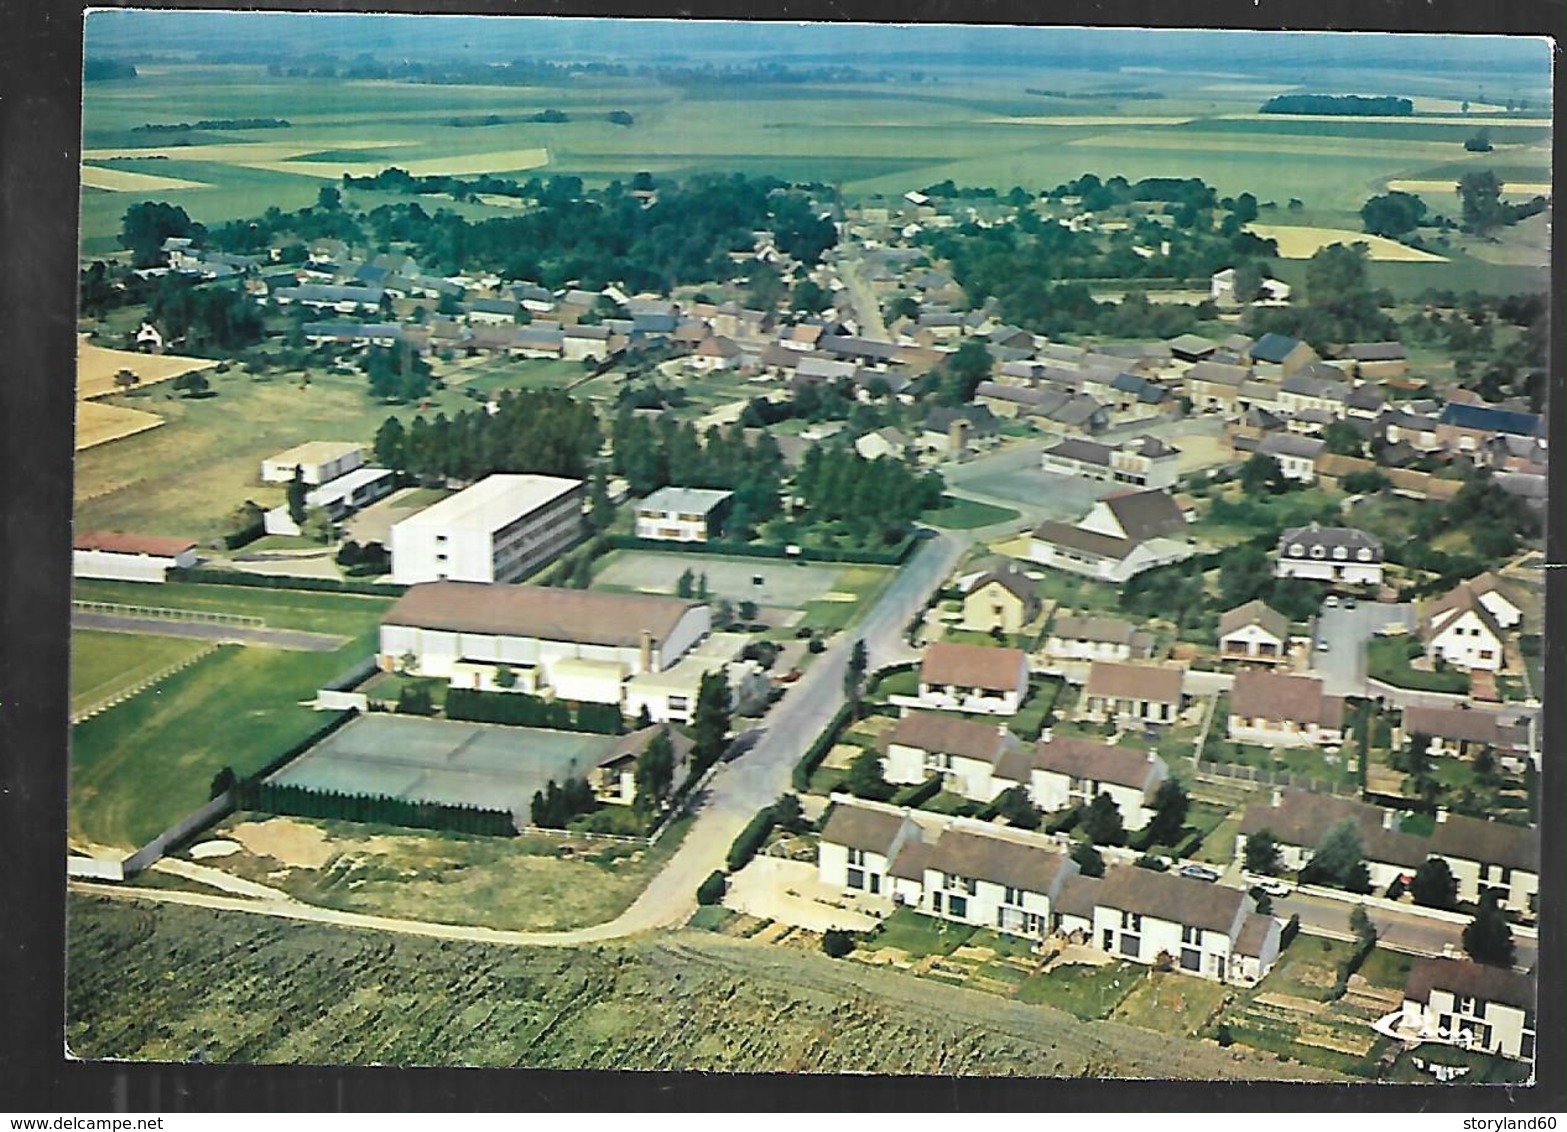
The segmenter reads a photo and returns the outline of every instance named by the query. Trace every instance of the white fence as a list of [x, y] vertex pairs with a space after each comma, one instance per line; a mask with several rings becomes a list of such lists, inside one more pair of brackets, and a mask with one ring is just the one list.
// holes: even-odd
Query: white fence
[[312, 706], [316, 711], [333, 710], [355, 710], [362, 713], [368, 712], [369, 697], [366, 693], [350, 692], [323, 688], [317, 691], [316, 698]]
[[265, 627], [265, 621], [260, 617], [227, 613], [223, 612], [128, 605], [119, 603], [82, 600], [72, 600], [73, 610], [107, 616], [149, 620], [159, 620], [256, 628]]

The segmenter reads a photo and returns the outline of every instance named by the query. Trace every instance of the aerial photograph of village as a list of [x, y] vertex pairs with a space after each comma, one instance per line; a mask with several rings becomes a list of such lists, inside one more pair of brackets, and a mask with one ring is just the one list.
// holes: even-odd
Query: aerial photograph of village
[[72, 578], [65, 1045], [72, 1059], [119, 1061], [1526, 1086], [1535, 1080], [1550, 284], [1552, 43], [1506, 36], [95, 10], [85, 17]]

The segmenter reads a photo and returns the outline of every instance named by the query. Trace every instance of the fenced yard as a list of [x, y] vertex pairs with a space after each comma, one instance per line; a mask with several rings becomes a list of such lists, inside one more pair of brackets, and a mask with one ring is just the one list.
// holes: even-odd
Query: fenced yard
[[332, 734], [270, 779], [274, 783], [354, 794], [385, 795], [411, 800], [509, 810], [527, 816], [533, 792], [545, 789], [548, 782], [583, 776], [616, 741], [613, 736], [458, 722], [385, 714], [364, 715]]

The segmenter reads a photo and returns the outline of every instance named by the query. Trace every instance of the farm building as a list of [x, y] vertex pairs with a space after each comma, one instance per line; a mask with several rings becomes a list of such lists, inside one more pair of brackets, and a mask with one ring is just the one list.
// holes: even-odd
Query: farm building
[[676, 487], [665, 487], [656, 491], [636, 506], [636, 536], [643, 539], [688, 542], [704, 542], [720, 532], [722, 517], [734, 493], [722, 490]]
[[504, 691], [496, 676], [504, 669], [517, 678], [513, 690], [533, 692], [551, 690], [559, 699], [621, 704], [627, 679], [670, 669], [710, 632], [710, 611], [704, 603], [666, 597], [448, 581], [413, 585], [382, 620], [378, 662], [383, 671], [402, 670], [449, 680], [455, 686]]
[[408, 585], [431, 581], [504, 582], [520, 581], [544, 567], [583, 537], [584, 481], [553, 476], [494, 474], [391, 527], [392, 582]]
[[287, 483], [294, 480], [297, 468], [305, 484], [319, 486], [361, 467], [364, 463], [364, 451], [361, 445], [346, 442], [310, 441], [281, 452], [263, 461], [261, 469], [262, 481], [268, 483]]
[[81, 532], [73, 538], [73, 577], [163, 583], [169, 569], [193, 567], [197, 560], [197, 544], [188, 540], [106, 532]]

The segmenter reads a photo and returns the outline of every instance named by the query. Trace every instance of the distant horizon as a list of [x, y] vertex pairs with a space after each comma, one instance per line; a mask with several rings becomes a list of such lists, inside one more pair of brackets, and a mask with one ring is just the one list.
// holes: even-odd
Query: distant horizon
[[[1546, 36], [1390, 32], [1044, 26], [1023, 24], [778, 22], [611, 17], [98, 9], [87, 12], [85, 47], [94, 58], [138, 53], [168, 59], [191, 55], [206, 61], [281, 52], [290, 55], [371, 55], [501, 61], [547, 56], [564, 61], [703, 65], [738, 56], [782, 62], [831, 61], [872, 69], [924, 59], [935, 65], [978, 61], [1064, 70], [1110, 67], [1248, 77], [1282, 68], [1359, 66], [1397, 72], [1428, 73], [1433, 67], [1483, 73], [1509, 72], [1522, 81], [1551, 84], [1551, 40]], [[1226, 40], [1222, 51], [1213, 51], [1215, 36]], [[481, 20], [486, 34], [471, 34]]]

